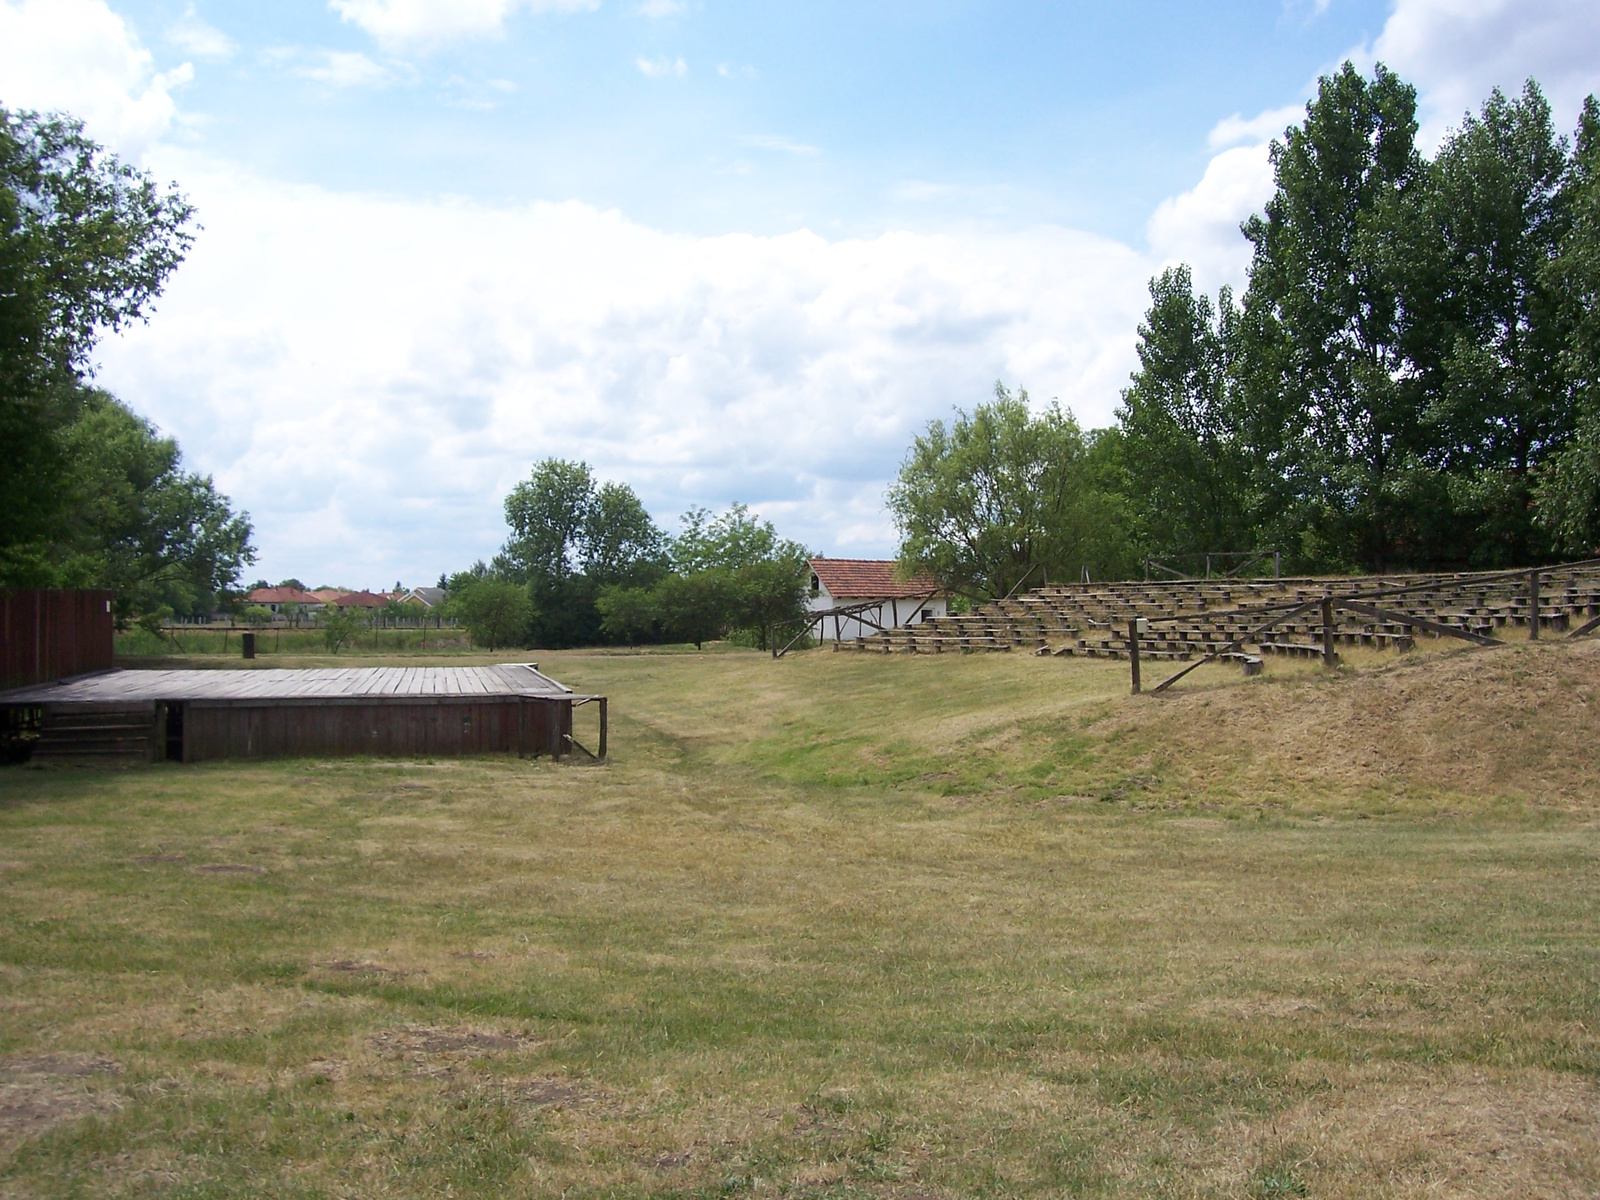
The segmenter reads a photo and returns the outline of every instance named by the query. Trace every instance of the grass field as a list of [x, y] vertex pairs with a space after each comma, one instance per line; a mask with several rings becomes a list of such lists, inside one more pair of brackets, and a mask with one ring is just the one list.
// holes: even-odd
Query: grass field
[[0, 1196], [1159, 1197], [1592, 1196], [1600, 1192], [1600, 768], [1594, 749], [1600, 646], [1544, 644], [1367, 660], [1335, 677], [1278, 665], [1261, 681], [1205, 667], [1170, 696], [1127, 697], [1124, 665], [1003, 655], [868, 658], [829, 654], [536, 654], [542, 669], [612, 700], [612, 765], [600, 769], [498, 759], [169, 765], [119, 772], [6, 769], [0, 778]]

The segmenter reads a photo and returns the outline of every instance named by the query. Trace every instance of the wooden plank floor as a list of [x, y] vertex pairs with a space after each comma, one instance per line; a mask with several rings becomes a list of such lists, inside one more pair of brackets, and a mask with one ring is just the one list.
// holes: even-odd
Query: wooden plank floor
[[158, 701], [340, 700], [359, 697], [378, 697], [387, 699], [460, 696], [482, 699], [498, 697], [569, 696], [572, 690], [525, 664], [505, 664], [488, 666], [363, 667], [283, 670], [273, 669], [225, 670], [125, 670], [0, 692], [0, 704], [153, 702]]

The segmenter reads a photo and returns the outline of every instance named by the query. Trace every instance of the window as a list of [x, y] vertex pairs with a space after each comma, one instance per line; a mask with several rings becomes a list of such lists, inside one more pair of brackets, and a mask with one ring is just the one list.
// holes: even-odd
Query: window
[[811, 576], [810, 585], [811, 594], [814, 596], [818, 594], [820, 590], [820, 579], [814, 572]]
[[920, 621], [927, 622], [932, 620], [934, 615], [932, 609], [922, 609], [920, 615]]

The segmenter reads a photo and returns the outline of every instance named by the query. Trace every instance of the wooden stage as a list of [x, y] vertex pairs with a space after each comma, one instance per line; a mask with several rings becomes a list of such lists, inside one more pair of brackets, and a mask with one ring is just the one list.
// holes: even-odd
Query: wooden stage
[[[0, 692], [0, 704], [14, 735], [30, 739], [37, 760], [183, 760], [365, 754], [436, 755], [500, 753], [605, 759], [608, 720], [606, 697], [578, 694], [527, 663], [489, 666], [366, 667], [309, 669], [117, 670]], [[592, 753], [572, 739], [573, 708], [594, 702], [600, 714], [598, 743]]]

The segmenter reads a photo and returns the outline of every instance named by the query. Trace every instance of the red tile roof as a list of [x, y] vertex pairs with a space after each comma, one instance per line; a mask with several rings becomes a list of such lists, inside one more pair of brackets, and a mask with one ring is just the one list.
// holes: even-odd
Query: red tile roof
[[271, 587], [254, 589], [246, 598], [248, 603], [261, 605], [276, 604], [291, 604], [316, 605], [323, 602], [316, 596], [294, 587]]
[[904, 581], [896, 577], [897, 564], [892, 561], [815, 558], [810, 560], [810, 567], [828, 593], [836, 599], [890, 599], [922, 597], [940, 589], [939, 581], [923, 573]]
[[337, 607], [379, 608], [384, 606], [387, 602], [387, 595], [364, 591], [343, 594], [332, 599], [330, 603]]

